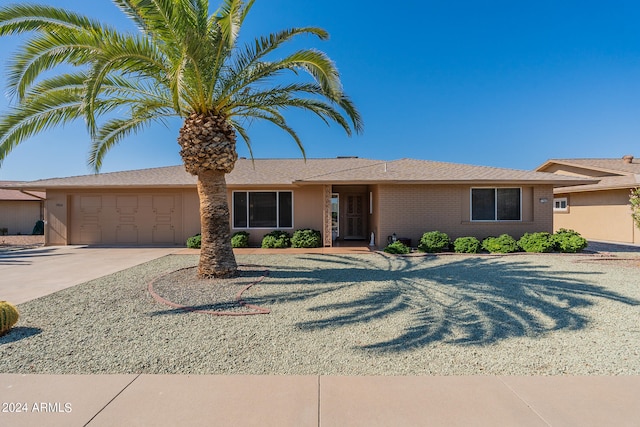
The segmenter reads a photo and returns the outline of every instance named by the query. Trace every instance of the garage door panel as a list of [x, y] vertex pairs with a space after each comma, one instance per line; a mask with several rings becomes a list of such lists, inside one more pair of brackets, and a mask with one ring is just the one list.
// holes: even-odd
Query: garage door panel
[[102, 230], [100, 226], [96, 225], [82, 225], [80, 228], [79, 244], [99, 244], [102, 240]]
[[126, 194], [105, 193], [103, 194], [82, 194], [73, 196], [73, 209], [71, 217], [71, 236], [70, 243], [75, 244], [115, 244], [134, 245], [157, 244], [182, 244], [175, 240], [181, 238], [182, 223], [181, 194], [152, 193]]
[[169, 224], [159, 224], [153, 227], [153, 243], [157, 244], [166, 243], [173, 243], [175, 240], [175, 231], [174, 227]]
[[138, 244], [138, 227], [134, 224], [121, 224], [116, 227], [116, 242], [120, 244]]

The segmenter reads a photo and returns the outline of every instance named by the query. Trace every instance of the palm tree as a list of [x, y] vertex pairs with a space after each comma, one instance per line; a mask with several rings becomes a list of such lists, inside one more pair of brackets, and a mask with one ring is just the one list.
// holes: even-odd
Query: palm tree
[[[301, 35], [312, 35], [324, 40], [329, 36], [322, 28], [310, 27], [285, 29], [239, 46], [238, 33], [255, 0], [224, 0], [216, 12], [209, 14], [209, 0], [111, 0], [135, 25], [140, 32], [126, 33], [99, 22], [64, 9], [41, 5], [14, 4], [0, 8], [0, 36], [32, 33], [9, 63], [9, 88], [17, 103], [0, 120], [0, 162], [22, 141], [49, 128], [83, 118], [92, 140], [88, 163], [98, 172], [106, 153], [124, 138], [140, 131], [153, 122], [162, 122], [177, 116], [184, 120], [178, 139], [185, 169], [196, 177], [200, 202], [202, 245], [198, 272], [201, 277], [231, 277], [237, 274], [237, 266], [230, 243], [229, 213], [225, 175], [233, 170], [237, 155], [235, 144], [237, 134], [245, 141], [253, 157], [247, 124], [256, 119], [271, 122], [289, 134], [305, 156], [302, 143], [283, 115], [284, 109], [295, 108], [313, 112], [327, 123], [338, 123], [348, 135], [362, 130], [361, 117], [351, 100], [344, 94], [336, 66], [325, 53], [312, 49], [301, 49], [278, 59], [268, 59], [284, 44]], [[286, 72], [293, 72], [294, 83], [280, 76]]]

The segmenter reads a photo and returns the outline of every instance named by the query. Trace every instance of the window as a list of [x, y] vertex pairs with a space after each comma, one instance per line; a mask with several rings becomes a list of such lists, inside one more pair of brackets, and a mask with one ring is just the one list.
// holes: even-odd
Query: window
[[565, 197], [561, 198], [554, 198], [554, 209], [553, 207], [554, 212], [568, 212], [568, 199]]
[[471, 221], [517, 221], [521, 220], [521, 188], [471, 188]]
[[293, 212], [292, 191], [272, 192], [257, 192], [233, 192], [233, 228], [293, 228]]

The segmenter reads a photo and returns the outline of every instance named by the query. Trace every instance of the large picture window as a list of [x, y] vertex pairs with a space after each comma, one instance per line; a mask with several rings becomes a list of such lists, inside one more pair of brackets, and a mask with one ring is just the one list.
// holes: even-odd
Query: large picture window
[[268, 192], [238, 192], [233, 192], [233, 228], [293, 228], [293, 212], [292, 191]]
[[471, 221], [517, 221], [521, 220], [521, 188], [473, 188], [471, 191]]

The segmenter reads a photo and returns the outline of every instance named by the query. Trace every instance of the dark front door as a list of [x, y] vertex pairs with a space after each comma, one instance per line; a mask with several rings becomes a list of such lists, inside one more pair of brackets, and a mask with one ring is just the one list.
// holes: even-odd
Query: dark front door
[[365, 209], [366, 201], [366, 194], [346, 194], [345, 201], [345, 220], [344, 239], [366, 239]]

